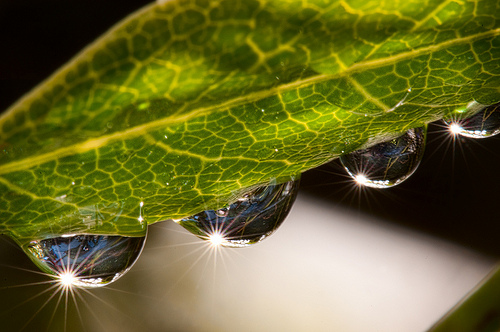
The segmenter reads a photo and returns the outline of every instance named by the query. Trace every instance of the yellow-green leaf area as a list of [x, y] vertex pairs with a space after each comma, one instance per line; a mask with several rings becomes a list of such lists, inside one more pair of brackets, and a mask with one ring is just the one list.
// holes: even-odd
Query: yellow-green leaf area
[[178, 0], [149, 6], [121, 22], [0, 117], [0, 232], [9, 234], [20, 241], [67, 233], [142, 234], [147, 224], [188, 216], [205, 209], [223, 206], [243, 191], [274, 178], [287, 178], [352, 151], [466, 108], [471, 102], [490, 104], [500, 101], [500, 1], [409, 0], [405, 1], [236, 0], [226, 1]]

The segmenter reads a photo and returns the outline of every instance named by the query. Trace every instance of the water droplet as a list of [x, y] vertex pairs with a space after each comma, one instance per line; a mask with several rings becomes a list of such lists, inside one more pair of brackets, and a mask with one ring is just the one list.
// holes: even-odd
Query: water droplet
[[472, 138], [485, 138], [494, 136], [500, 133], [500, 102], [486, 107], [474, 115], [465, 119], [459, 120], [448, 120], [443, 121], [448, 125], [450, 131], [455, 135], [459, 135]]
[[229, 209], [230, 208], [221, 208], [223, 209], [219, 209], [215, 211], [215, 214], [220, 217], [226, 217], [228, 215]]
[[88, 288], [101, 287], [115, 281], [126, 273], [133, 265], [141, 253], [146, 237], [131, 237], [96, 235], [77, 235], [71, 234], [42, 240], [32, 241], [24, 246], [24, 250], [28, 255], [41, 270], [52, 275], [65, 286], [74, 286]]
[[401, 183], [414, 173], [418, 166], [422, 158], [425, 147], [426, 130], [423, 128], [410, 129], [403, 135], [388, 142], [380, 143], [369, 148], [356, 151], [340, 157], [341, 162], [351, 177], [360, 185], [377, 188], [388, 188]]
[[137, 220], [142, 224], [144, 222], [143, 211], [144, 202], [141, 201], [139, 205], [139, 216]]
[[137, 106], [138, 110], [144, 110], [148, 108], [149, 106], [150, 108], [150, 103], [148, 102], [143, 102], [141, 103]]
[[245, 247], [259, 242], [273, 233], [281, 224], [287, 215], [296, 197], [300, 181], [296, 178], [284, 183], [261, 186], [244, 195], [228, 206], [217, 210], [207, 210], [193, 216], [179, 220], [178, 223], [188, 230], [202, 239], [210, 241], [214, 246], [237, 247]]

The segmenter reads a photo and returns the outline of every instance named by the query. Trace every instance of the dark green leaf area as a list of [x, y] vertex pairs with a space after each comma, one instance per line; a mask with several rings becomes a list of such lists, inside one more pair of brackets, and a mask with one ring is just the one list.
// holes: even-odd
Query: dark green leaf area
[[[28, 171], [11, 172], [1, 179], [2, 191], [1, 203], [2, 209], [2, 231], [13, 235], [19, 240], [26, 238], [43, 238], [59, 234], [91, 232], [95, 227], [104, 233], [117, 233], [134, 236], [143, 234], [146, 226], [140, 219], [142, 215], [142, 207], [134, 194], [142, 194], [141, 190], [150, 190], [150, 188], [144, 189], [146, 181], [152, 179], [152, 173], [146, 173], [150, 165], [144, 164], [145, 158], [136, 157], [132, 158], [124, 157], [116, 164], [116, 151], [120, 148], [115, 146], [114, 151], [99, 150], [99, 158], [92, 152], [80, 155], [76, 158], [67, 157], [60, 160], [44, 163]], [[97, 167], [96, 159], [102, 167]], [[110, 151], [113, 157], [109, 159]], [[141, 158], [142, 164], [138, 164]], [[136, 171], [137, 175], [131, 174]]]
[[127, 18], [0, 117], [0, 229], [20, 238], [65, 232], [87, 232], [130, 235], [142, 233], [145, 224], [171, 218], [176, 219], [226, 205], [240, 192], [274, 178], [290, 176], [325, 163], [338, 156], [379, 142], [452, 113], [465, 111], [471, 102], [490, 104], [500, 101], [500, 1], [464, 1], [460, 3], [442, 0], [393, 2], [369, 1], [273, 0], [267, 1], [235, 0], [225, 1], [177, 0], [160, 5], [154, 4]]

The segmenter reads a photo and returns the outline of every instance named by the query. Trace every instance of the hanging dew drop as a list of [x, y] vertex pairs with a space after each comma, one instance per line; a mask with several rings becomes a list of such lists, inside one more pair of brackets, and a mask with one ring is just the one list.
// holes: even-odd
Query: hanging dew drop
[[482, 110], [472, 116], [465, 119], [444, 121], [453, 135], [459, 135], [472, 138], [485, 138], [494, 136], [500, 133], [500, 102], [486, 107]]
[[355, 181], [358, 185], [376, 188], [388, 188], [399, 184], [411, 176], [417, 168], [422, 158], [425, 147], [426, 129], [422, 128], [410, 129], [403, 135], [388, 142], [380, 143], [369, 148], [356, 151], [346, 155], [341, 156], [340, 160], [348, 173]]
[[43, 271], [49, 273], [64, 286], [73, 286], [85, 288], [92, 288], [105, 286], [115, 281], [125, 274], [137, 260], [144, 246], [146, 237], [131, 237], [96, 235], [77, 235], [73, 234], [29, 242], [23, 249], [37, 266]]
[[281, 224], [289, 212], [298, 192], [299, 182], [298, 177], [284, 183], [261, 186], [244, 195], [231, 204], [221, 209], [215, 210], [207, 210], [190, 217], [176, 221], [195, 235], [210, 242], [212, 246], [236, 247], [245, 247], [260, 242], [274, 232]]

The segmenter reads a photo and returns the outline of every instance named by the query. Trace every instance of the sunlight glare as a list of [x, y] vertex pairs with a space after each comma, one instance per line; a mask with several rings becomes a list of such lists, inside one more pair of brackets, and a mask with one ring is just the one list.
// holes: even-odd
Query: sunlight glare
[[462, 132], [462, 128], [458, 123], [454, 122], [452, 122], [449, 126], [449, 131], [455, 136], [461, 133]]
[[219, 247], [223, 245], [226, 240], [225, 239], [223, 235], [219, 232], [215, 232], [209, 235], [209, 240], [213, 248], [214, 247]]
[[69, 272], [64, 272], [60, 274], [59, 274], [58, 278], [63, 287], [67, 288], [71, 287], [76, 283], [78, 282], [78, 278], [76, 277], [74, 273], [67, 271]]
[[364, 174], [360, 173], [355, 176], [354, 179], [357, 184], [361, 186], [365, 186], [368, 180], [366, 176]]

